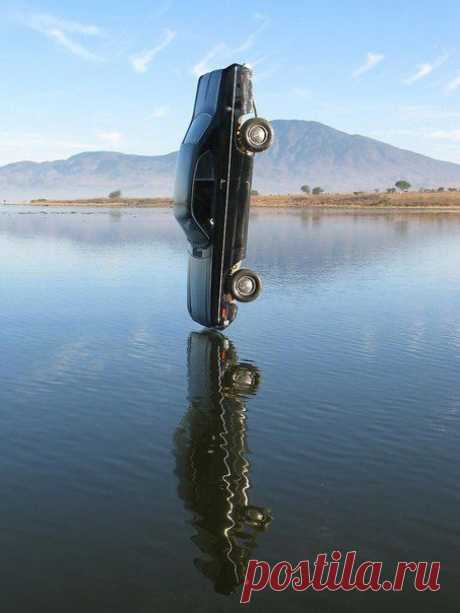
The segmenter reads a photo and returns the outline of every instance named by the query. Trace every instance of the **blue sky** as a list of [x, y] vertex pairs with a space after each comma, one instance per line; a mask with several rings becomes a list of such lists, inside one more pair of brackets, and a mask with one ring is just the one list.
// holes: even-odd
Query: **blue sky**
[[253, 64], [258, 111], [269, 119], [294, 118], [319, 121], [351, 133], [359, 133], [435, 157], [460, 163], [460, 43], [458, 35], [460, 8], [458, 1], [407, 0], [403, 3], [379, 0], [312, 2], [303, 1], [277, 2], [269, 0], [234, 1], [124, 0], [35, 1], [21, 2], [3, 0], [0, 9], [1, 94], [0, 99], [0, 164], [26, 159], [39, 161], [64, 158], [84, 150], [116, 150], [130, 153], [159, 154], [176, 150], [189, 120], [198, 73], [237, 61]]

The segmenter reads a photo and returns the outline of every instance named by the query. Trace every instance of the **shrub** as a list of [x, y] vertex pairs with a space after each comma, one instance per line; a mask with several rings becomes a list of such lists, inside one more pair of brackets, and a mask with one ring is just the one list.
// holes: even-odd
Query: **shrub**
[[121, 190], [114, 190], [116, 191], [112, 191], [109, 195], [109, 199], [115, 200], [120, 198], [122, 194]]
[[395, 183], [395, 187], [402, 191], [407, 191], [410, 189], [411, 185], [408, 181], [404, 180], [400, 180]]

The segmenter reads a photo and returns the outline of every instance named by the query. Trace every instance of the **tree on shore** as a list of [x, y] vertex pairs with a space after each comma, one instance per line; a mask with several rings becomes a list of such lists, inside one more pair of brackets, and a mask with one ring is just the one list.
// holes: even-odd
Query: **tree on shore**
[[115, 200], [120, 198], [122, 194], [122, 191], [120, 190], [116, 190], [109, 193], [109, 199], [114, 200]]
[[399, 189], [401, 191], [407, 191], [410, 189], [411, 185], [408, 181], [404, 180], [400, 180], [395, 183], [395, 187]]
[[325, 191], [320, 187], [318, 186], [313, 188], [312, 193], [314, 195], [319, 195]]
[[310, 186], [305, 184], [300, 187], [301, 192], [305, 193], [306, 194], [310, 194], [311, 192], [311, 190]]

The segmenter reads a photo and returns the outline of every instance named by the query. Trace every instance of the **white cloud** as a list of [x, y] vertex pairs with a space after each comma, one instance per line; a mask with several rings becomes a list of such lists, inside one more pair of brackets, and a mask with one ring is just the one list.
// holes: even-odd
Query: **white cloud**
[[366, 61], [352, 73], [352, 77], [355, 79], [366, 73], [374, 68], [381, 62], [382, 62], [385, 56], [383, 54], [368, 52], [367, 55]]
[[159, 106], [154, 109], [150, 116], [150, 118], [154, 119], [158, 119], [162, 118], [167, 115], [169, 109], [165, 106]]
[[25, 14], [18, 17], [20, 21], [32, 29], [42, 32], [53, 29], [57, 29], [69, 33], [75, 33], [84, 35], [97, 36], [101, 35], [102, 31], [100, 27], [92, 24], [83, 24], [79, 22], [67, 20], [48, 14]]
[[114, 131], [110, 131], [112, 132], [99, 132], [97, 135], [98, 139], [104, 141], [107, 145], [111, 146], [115, 146], [119, 144], [122, 139], [122, 135], [120, 132]]
[[237, 54], [247, 50], [253, 47], [256, 41], [257, 36], [267, 27], [270, 21], [268, 17], [262, 14], [256, 13], [255, 17], [260, 23], [259, 27], [258, 27], [251, 33], [247, 37], [237, 48], [232, 51], [233, 54]]
[[[253, 17], [259, 22], [259, 26], [244, 39], [237, 47], [232, 49], [222, 41], [218, 43], [213, 47], [192, 67], [191, 72], [194, 76], [199, 77], [212, 69], [214, 59], [219, 56], [223, 56], [235, 62], [235, 56], [253, 48], [257, 37], [267, 26], [271, 22], [268, 16], [256, 12]], [[257, 65], [265, 61], [265, 57], [261, 57], [253, 61], [245, 62], [249, 68], [253, 68]]]
[[460, 142], [460, 129], [455, 129], [453, 130], [442, 130], [431, 133], [430, 137], [436, 140], [445, 140], [453, 142]]
[[424, 63], [417, 66], [417, 71], [412, 75], [404, 81], [407, 85], [411, 85], [417, 81], [429, 75], [436, 69], [443, 65], [449, 58], [449, 54], [445, 54], [434, 61], [430, 63]]
[[246, 51], [254, 46], [257, 33], [258, 32], [254, 32], [254, 33], [249, 34], [247, 38], [236, 48], [232, 52], [236, 54]]
[[455, 78], [449, 82], [446, 88], [447, 92], [451, 92], [459, 88], [460, 86], [460, 71]]
[[161, 40], [158, 45], [137, 55], [132, 57], [131, 60], [132, 65], [135, 71], [139, 73], [145, 73], [150, 65], [159, 53], [165, 49], [174, 39], [176, 36], [176, 32], [170, 29], [166, 29]]
[[409, 85], [429, 75], [433, 70], [433, 65], [429, 63], [425, 63], [417, 66], [417, 72], [406, 80], [405, 82]]
[[91, 24], [83, 24], [79, 22], [66, 20], [52, 15], [44, 14], [25, 14], [19, 16], [18, 19], [23, 25], [46, 36], [57, 43], [68, 51], [77, 56], [89, 61], [102, 61], [100, 57], [69, 36], [69, 34], [75, 34], [85, 36], [100, 36], [103, 32], [98, 26]]
[[213, 59], [221, 53], [226, 49], [226, 45], [222, 42], [221, 42], [216, 45], [200, 60], [193, 66], [192, 70], [192, 74], [198, 77], [210, 70], [210, 65]]
[[53, 29], [47, 32], [46, 31], [47, 36], [54, 40], [73, 54], [84, 59], [92, 61], [100, 61], [101, 58], [87, 49], [85, 47], [69, 38], [64, 32], [58, 29]]

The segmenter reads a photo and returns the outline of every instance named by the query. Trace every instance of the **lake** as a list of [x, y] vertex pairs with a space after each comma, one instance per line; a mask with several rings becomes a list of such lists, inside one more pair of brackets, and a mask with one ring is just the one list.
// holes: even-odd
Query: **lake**
[[402, 592], [255, 592], [248, 608], [254, 611], [457, 611], [460, 560], [460, 215], [403, 212], [255, 210], [251, 219], [247, 264], [262, 275], [265, 291], [257, 302], [240, 306], [238, 319], [223, 335], [201, 332], [186, 311], [186, 242], [170, 210], [49, 208], [0, 206], [1, 307], [0, 430], [0, 560], [2, 613], [63, 612], [71, 613], [224, 612], [237, 610], [247, 560], [313, 560], [318, 552], [357, 550], [360, 560], [381, 560], [390, 575], [398, 560], [441, 561], [441, 591], [417, 593], [410, 585]]

